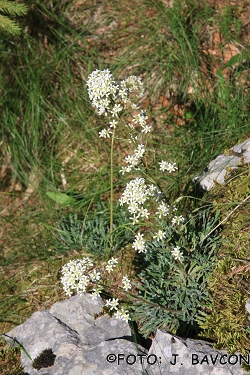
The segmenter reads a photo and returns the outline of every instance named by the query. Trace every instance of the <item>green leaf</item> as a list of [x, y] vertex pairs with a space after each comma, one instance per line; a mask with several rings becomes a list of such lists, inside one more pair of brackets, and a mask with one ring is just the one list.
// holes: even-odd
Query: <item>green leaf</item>
[[241, 54], [237, 54], [231, 58], [222, 68], [222, 70], [227, 69], [225, 68], [231, 67], [235, 64], [239, 62], [242, 57], [242, 55]]
[[58, 192], [46, 192], [46, 195], [50, 198], [57, 203], [58, 203], [63, 206], [71, 206], [75, 204], [76, 200], [72, 197], [71, 197], [66, 194]]
[[191, 271], [187, 274], [190, 276], [193, 275], [199, 271], [207, 267], [205, 266], [207, 265], [197, 265], [193, 267], [190, 267]]

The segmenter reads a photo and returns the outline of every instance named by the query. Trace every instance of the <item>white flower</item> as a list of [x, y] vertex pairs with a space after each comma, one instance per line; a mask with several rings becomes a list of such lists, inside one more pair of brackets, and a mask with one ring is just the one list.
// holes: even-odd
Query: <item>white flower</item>
[[158, 206], [157, 210], [156, 215], [158, 215], [160, 219], [163, 215], [164, 217], [168, 215], [170, 211], [169, 206], [168, 206], [163, 202]]
[[144, 234], [142, 234], [139, 232], [138, 232], [135, 238], [137, 239], [135, 240], [143, 240], [143, 238]]
[[84, 292], [86, 292], [86, 288], [90, 280], [88, 276], [84, 275], [83, 275], [79, 281], [77, 285], [76, 283], [76, 287], [75, 287], [77, 292], [80, 292], [80, 294]]
[[111, 301], [110, 298], [107, 302], [106, 300], [106, 306], [110, 307], [111, 311], [113, 309], [118, 310], [118, 307], [117, 307], [119, 303], [118, 300], [119, 299], [114, 299], [114, 297]]
[[93, 105], [99, 110], [99, 115], [109, 110], [109, 95], [116, 91], [113, 77], [108, 69], [103, 71], [97, 70], [93, 71], [88, 77], [86, 84], [88, 88], [88, 93]]
[[130, 165], [126, 167], [126, 172], [128, 172], [129, 173], [132, 169], [132, 167]]
[[123, 88], [127, 88], [129, 92], [136, 91], [138, 91], [137, 97], [141, 97], [143, 95], [144, 91], [142, 82], [140, 78], [133, 75], [127, 78], [127, 79], [122, 81], [121, 83], [121, 87]]
[[131, 214], [135, 214], [138, 210], [139, 208], [138, 203], [134, 202], [132, 202], [128, 207], [128, 209]]
[[118, 116], [118, 113], [122, 111], [123, 107], [119, 104], [115, 104], [112, 110], [111, 111], [112, 116]]
[[154, 240], [156, 238], [157, 241], [161, 240], [165, 238], [165, 234], [167, 234], [161, 230], [160, 230], [155, 234], [157, 235], [153, 236]]
[[146, 183], [145, 185], [145, 181], [142, 177], [141, 179], [137, 177], [136, 179], [129, 182], [126, 186], [126, 188], [119, 201], [120, 201], [121, 204], [127, 203], [128, 204], [134, 201], [138, 203], [138, 199], [142, 200], [142, 197], [145, 198], [144, 201], [146, 200], [148, 195], [147, 188]]
[[143, 126], [143, 128], [141, 132], [143, 133], [147, 133], [151, 132], [152, 126], [146, 125], [147, 126]]
[[125, 88], [123, 88], [119, 90], [118, 95], [121, 96], [122, 99], [126, 101], [128, 96], [128, 90]]
[[104, 129], [100, 132], [99, 133], [99, 137], [102, 138], [100, 137], [106, 138], [110, 138], [110, 134], [113, 132], [109, 129], [107, 130], [105, 129]]
[[117, 259], [112, 257], [108, 262], [108, 264], [106, 266], [106, 270], [110, 273], [116, 265], [118, 262], [118, 260]]
[[140, 113], [135, 116], [133, 116], [133, 120], [132, 121], [137, 124], [138, 123], [142, 126], [144, 126], [146, 123], [147, 118], [148, 120], [148, 116], [146, 116], [145, 111], [141, 111]]
[[92, 294], [91, 295], [91, 296], [93, 300], [97, 299], [98, 296], [100, 296], [100, 291], [98, 291], [94, 289]]
[[139, 222], [138, 218], [139, 218], [138, 214], [137, 216], [135, 215], [132, 217], [129, 218], [132, 220], [132, 225], [134, 225], [138, 223]]
[[131, 166], [133, 166], [137, 165], [139, 161], [137, 156], [135, 155], [128, 155], [125, 159], [126, 163], [131, 164]]
[[[130, 172], [131, 168], [136, 168], [140, 162], [140, 160], [143, 156], [145, 152], [145, 149], [143, 144], [139, 144], [137, 149], [134, 150], [134, 154], [132, 155], [128, 155], [125, 159], [126, 163], [131, 165], [128, 166]], [[126, 171], [125, 168], [121, 171], [123, 172]], [[138, 166], [137, 170], [139, 168]]]
[[131, 123], [127, 123], [125, 126], [133, 130], [135, 129], [135, 126]]
[[134, 240], [132, 247], [137, 251], [140, 253], [142, 252], [146, 252], [147, 251], [145, 245], [145, 241], [143, 239], [143, 234], [138, 233], [135, 238], [135, 242]]
[[149, 217], [150, 213], [147, 209], [140, 208], [139, 211], [139, 215], [142, 219], [143, 218], [147, 219]]
[[123, 285], [124, 283], [123, 289], [125, 289], [125, 291], [128, 291], [128, 289], [131, 289], [131, 283], [127, 276], [124, 276], [122, 280]]
[[96, 271], [95, 269], [89, 276], [90, 276], [91, 281], [96, 281], [100, 280], [101, 274], [101, 273]]
[[173, 172], [179, 168], [176, 167], [176, 163], [170, 164], [172, 163], [167, 162], [162, 160], [159, 164], [160, 164], [160, 170], [164, 172], [166, 170], [171, 173], [172, 172]]
[[112, 257], [108, 262], [110, 264], [114, 265], [118, 264], [118, 262], [117, 258]]
[[170, 172], [173, 172], [178, 169], [175, 165], [176, 165], [176, 163], [170, 164], [169, 162], [168, 166], [168, 170], [167, 168], [168, 172], [172, 173]]
[[106, 264], [106, 270], [110, 273], [113, 269], [113, 265], [112, 264], [108, 264], [107, 266]]
[[149, 184], [148, 191], [148, 192], [150, 196], [154, 196], [157, 189], [157, 187], [155, 185], [151, 184], [150, 186]]
[[125, 166], [120, 167], [123, 169], [119, 170], [120, 174], [121, 172], [123, 176], [124, 174], [127, 170], [127, 167]]
[[171, 251], [171, 252], [173, 256], [175, 259], [176, 260], [183, 261], [184, 257], [183, 258], [183, 254], [184, 253], [180, 252], [180, 248], [181, 247], [177, 246], [172, 250]]
[[121, 310], [119, 310], [113, 315], [117, 318], [115, 319], [122, 319], [122, 317], [123, 315]]
[[116, 125], [119, 123], [115, 120], [111, 120], [113, 121], [109, 122], [111, 128], [116, 128]]
[[185, 219], [184, 218], [181, 214], [180, 216], [174, 216], [172, 220], [172, 222], [173, 226], [175, 224], [179, 225], [180, 224], [183, 222], [184, 222]]
[[72, 260], [70, 261], [62, 267], [62, 273], [63, 275], [61, 279], [64, 291], [68, 294], [66, 295], [72, 295], [74, 291], [81, 293], [86, 291], [86, 287], [90, 280], [88, 276], [86, 275], [85, 274], [86, 270], [91, 266], [93, 266], [93, 264], [89, 257], [86, 257], [81, 260], [80, 259], [76, 260]]
[[167, 171], [168, 163], [168, 162], [162, 160], [159, 164], [160, 164], [160, 170], [164, 172], [166, 169]]
[[131, 104], [131, 108], [134, 109], [139, 109], [139, 108], [136, 104], [132, 103]]
[[127, 322], [128, 322], [129, 319], [130, 321], [129, 315], [127, 310], [125, 311], [124, 311], [123, 307], [122, 309], [117, 311], [114, 315], [116, 318], [117, 319], [121, 319]]
[[139, 144], [138, 147], [134, 152], [137, 158], [142, 158], [145, 152], [145, 146], [143, 144]]

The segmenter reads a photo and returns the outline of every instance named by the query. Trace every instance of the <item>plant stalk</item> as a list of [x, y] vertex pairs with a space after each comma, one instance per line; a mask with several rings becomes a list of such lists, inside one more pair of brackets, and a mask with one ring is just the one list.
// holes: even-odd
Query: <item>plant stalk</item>
[[114, 181], [113, 159], [114, 153], [114, 143], [115, 131], [115, 127], [112, 134], [111, 143], [110, 162], [110, 250], [112, 253], [113, 247], [113, 233], [112, 235], [113, 229], [113, 212], [114, 194], [114, 189], [113, 185]]

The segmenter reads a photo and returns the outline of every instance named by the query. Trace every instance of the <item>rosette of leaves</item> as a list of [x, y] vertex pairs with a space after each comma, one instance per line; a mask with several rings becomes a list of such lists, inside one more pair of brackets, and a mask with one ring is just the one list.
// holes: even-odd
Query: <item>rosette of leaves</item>
[[[77, 249], [86, 248], [87, 252], [91, 253], [95, 255], [103, 254], [103, 249], [110, 246], [110, 214], [109, 207], [103, 202], [97, 202], [95, 211], [90, 211], [85, 219], [78, 219], [77, 214], [71, 214], [62, 217], [62, 221], [57, 227], [59, 241], [57, 247], [59, 251], [63, 252], [72, 249]], [[127, 245], [133, 239], [134, 233], [133, 231], [129, 229], [131, 222], [127, 215], [128, 214], [117, 205], [115, 208], [113, 215], [113, 249], [117, 250]]]
[[[210, 296], [206, 289], [209, 279], [214, 267], [216, 259], [216, 250], [219, 246], [220, 239], [219, 234], [214, 232], [209, 236], [210, 231], [216, 226], [217, 218], [205, 212], [199, 211], [195, 217], [190, 216], [186, 221], [186, 224], [178, 228], [169, 226], [163, 229], [166, 233], [166, 238], [169, 238], [168, 247], [164, 242], [156, 241], [147, 243], [147, 251], [141, 261], [141, 270], [139, 274], [139, 278], [140, 282], [137, 286], [139, 290], [139, 296], [143, 298], [146, 302], [138, 301], [133, 307], [132, 319], [137, 321], [140, 333], [146, 338], [157, 329], [164, 329], [172, 333], [191, 337], [197, 334], [198, 326], [196, 320], [199, 314], [204, 308], [210, 304]], [[174, 259], [170, 251], [176, 246], [180, 246], [184, 256], [184, 260], [181, 265]], [[172, 312], [172, 310], [179, 311], [178, 313]]]

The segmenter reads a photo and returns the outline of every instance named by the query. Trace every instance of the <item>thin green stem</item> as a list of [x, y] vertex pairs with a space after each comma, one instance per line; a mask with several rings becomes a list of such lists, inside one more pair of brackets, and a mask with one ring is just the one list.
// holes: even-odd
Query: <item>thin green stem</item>
[[[141, 170], [141, 173], [147, 178], [149, 182], [152, 182], [155, 186], [159, 187], [158, 188], [164, 196], [166, 200], [167, 202], [168, 200], [164, 191], [161, 187], [158, 182], [157, 182], [152, 178], [148, 172], [146, 174], [146, 172]], [[146, 171], [147, 171], [147, 168], [145, 163], [143, 159], [141, 161]]]
[[113, 212], [114, 194], [114, 190], [113, 186], [114, 178], [113, 161], [114, 151], [114, 143], [115, 133], [115, 129], [114, 129], [112, 134], [111, 143], [110, 162], [110, 251], [112, 251], [113, 247], [113, 237], [112, 233], [113, 229]]

